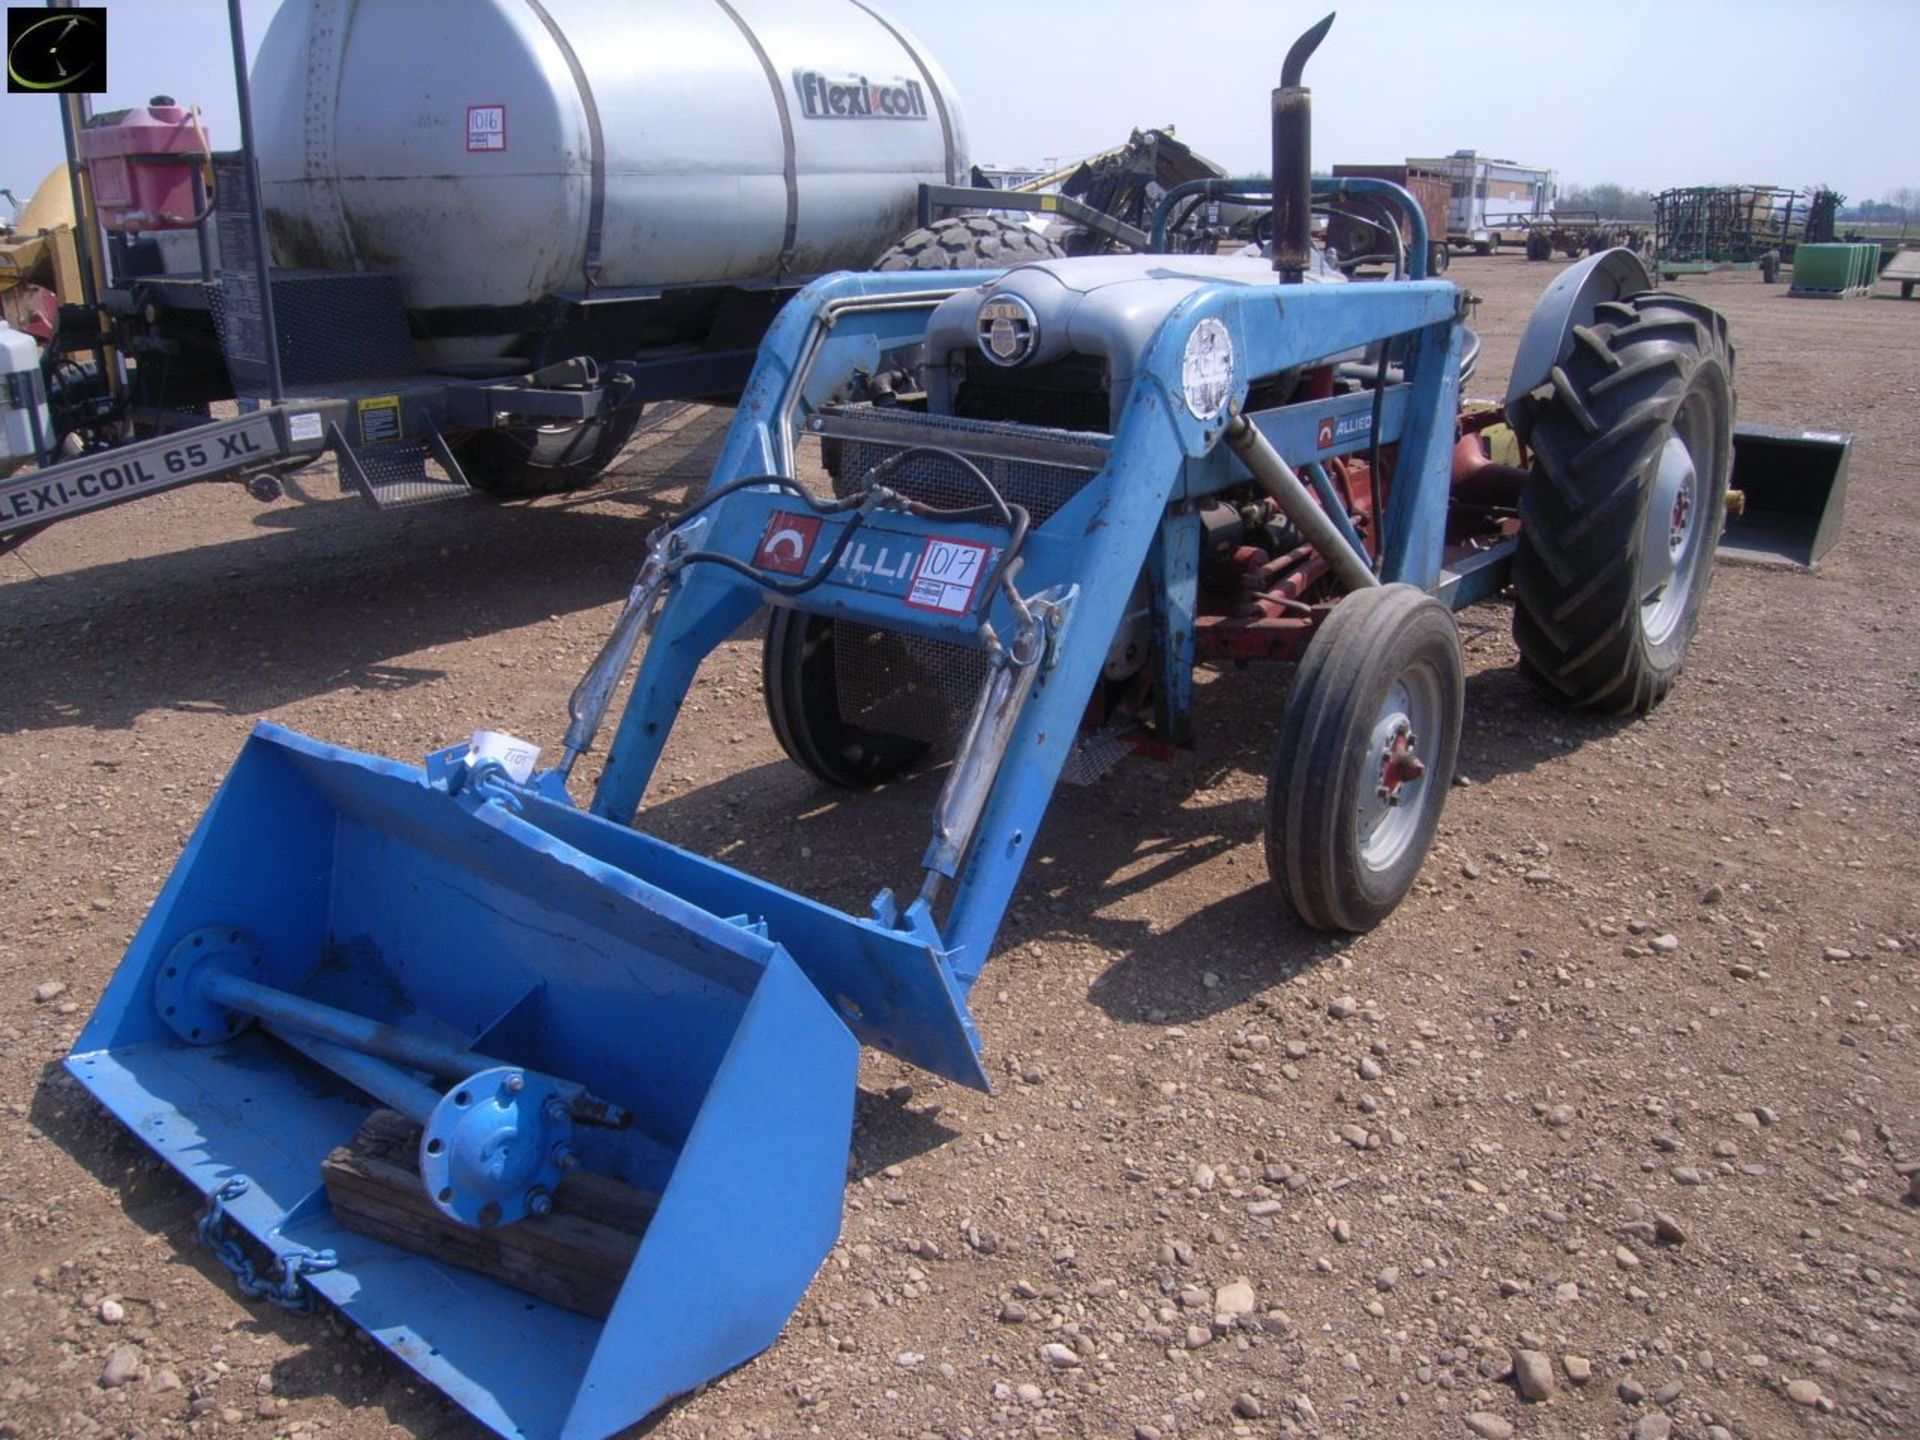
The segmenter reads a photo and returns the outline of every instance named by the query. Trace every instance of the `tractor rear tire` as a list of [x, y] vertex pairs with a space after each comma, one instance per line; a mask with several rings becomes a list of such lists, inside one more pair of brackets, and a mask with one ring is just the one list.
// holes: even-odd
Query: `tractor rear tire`
[[1065, 253], [1053, 239], [1018, 221], [1002, 215], [980, 214], [948, 217], [911, 232], [883, 251], [871, 267], [877, 271], [958, 271], [981, 269], [1006, 269], [1033, 261], [1060, 258]]
[[1464, 707], [1464, 662], [1458, 630], [1449, 607], [1412, 585], [1393, 584], [1362, 590], [1339, 601], [1310, 643], [1293, 681], [1269, 771], [1265, 844], [1270, 881], [1298, 918], [1318, 930], [1361, 933], [1377, 925], [1406, 897], [1429, 850], [1455, 769]]
[[881, 633], [838, 624], [831, 618], [776, 606], [770, 615], [763, 650], [763, 695], [771, 726], [784, 751], [793, 761], [823, 781], [846, 790], [870, 789], [911, 771], [931, 748], [923, 741], [866, 729], [843, 718], [840, 706], [834, 647]]
[[1732, 458], [1733, 356], [1723, 316], [1699, 302], [1670, 293], [1652, 292], [1597, 306], [1591, 325], [1576, 328], [1572, 352], [1544, 384], [1509, 407], [1515, 429], [1534, 451], [1533, 471], [1524, 488], [1512, 581], [1516, 598], [1514, 632], [1524, 670], [1552, 700], [1571, 708], [1619, 714], [1648, 712], [1665, 697], [1682, 669], [1709, 584], [1725, 513]]
[[474, 432], [452, 443], [455, 456], [472, 487], [495, 500], [521, 499], [576, 491], [592, 485], [631, 439], [641, 415], [641, 404], [621, 406], [601, 417], [568, 426], [526, 426]]

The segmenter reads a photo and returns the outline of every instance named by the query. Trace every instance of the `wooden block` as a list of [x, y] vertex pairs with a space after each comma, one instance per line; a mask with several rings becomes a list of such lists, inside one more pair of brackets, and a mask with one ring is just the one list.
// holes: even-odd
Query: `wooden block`
[[471, 1229], [449, 1220], [424, 1193], [417, 1167], [420, 1128], [392, 1110], [376, 1110], [349, 1144], [336, 1148], [323, 1163], [323, 1177], [334, 1216], [346, 1228], [401, 1248], [479, 1272], [550, 1303], [603, 1319], [614, 1302], [658, 1202], [657, 1197], [604, 1176], [574, 1170], [558, 1186], [553, 1213], [489, 1230]]

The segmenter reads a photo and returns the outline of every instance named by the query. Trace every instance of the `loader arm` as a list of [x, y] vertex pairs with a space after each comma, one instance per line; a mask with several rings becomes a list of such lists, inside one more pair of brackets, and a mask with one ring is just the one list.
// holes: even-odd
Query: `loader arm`
[[[1387, 423], [1401, 450], [1383, 576], [1429, 587], [1438, 579], [1457, 395], [1458, 293], [1447, 283], [1411, 282], [1325, 290], [1236, 285], [1201, 287], [1172, 307], [1149, 344], [1112, 438], [1021, 427], [966, 432], [939, 417], [894, 413], [887, 423], [936, 451], [1013, 443], [1035, 463], [1086, 468], [1079, 490], [1015, 542], [1007, 526], [985, 515], [920, 514], [904, 503], [820, 511], [790, 471], [799, 428], [883, 351], [909, 342], [926, 317], [926, 276], [834, 276], [805, 290], [775, 325], [726, 441], [705, 505], [687, 518], [699, 536], [679, 558], [590, 805], [595, 816], [631, 825], [701, 661], [769, 604], [1010, 657], [1024, 631], [1037, 637], [1028, 683], [984, 700], [948, 782], [914, 899], [902, 907], [882, 891], [868, 920], [840, 914], [837, 929], [812, 910], [807, 942], [787, 946], [861, 1039], [968, 1083], [982, 1083], [977, 1063], [953, 1066], [960, 1034], [978, 1043], [964, 1008], [915, 1009], [884, 974], [868, 969], [865, 985], [850, 989], [846, 956], [869, 943], [874, 928], [920, 939], [959, 1000], [982, 973], [1135, 584], [1150, 564], [1180, 569], [1199, 544], [1186, 516], [1205, 496], [1247, 481], [1247, 472], [1220, 441], [1253, 376], [1275, 374], [1390, 336], [1407, 336], [1410, 383], [1396, 387]], [[1209, 318], [1226, 326], [1242, 363], [1233, 402], [1203, 421], [1184, 404], [1179, 374], [1189, 335]], [[1307, 401], [1250, 418], [1295, 446], [1328, 406]], [[783, 940], [779, 889], [739, 876], [729, 893], [760, 897], [747, 908]], [[972, 560], [977, 585], [939, 590], [928, 570], [951, 555]], [[1191, 626], [1174, 647], [1191, 666]], [[977, 510], [991, 511], [995, 497], [982, 489]], [[954, 276], [965, 287], [992, 277]]]

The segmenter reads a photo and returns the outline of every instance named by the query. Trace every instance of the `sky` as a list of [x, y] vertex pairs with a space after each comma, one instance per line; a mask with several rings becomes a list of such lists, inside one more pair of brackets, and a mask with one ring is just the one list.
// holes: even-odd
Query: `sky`
[[[1562, 184], [1616, 182], [1639, 188], [1732, 182], [1834, 187], [1856, 202], [1920, 183], [1910, 118], [1920, 40], [1920, 0], [1348, 0], [1305, 76], [1314, 93], [1314, 164], [1387, 163], [1464, 148], [1557, 170]], [[1122, 142], [1133, 127], [1173, 125], [1183, 139], [1236, 174], [1267, 169], [1268, 97], [1289, 43], [1328, 7], [1263, 0], [879, 0], [939, 60], [959, 90], [976, 162], [1014, 166], [1068, 160]], [[161, 91], [202, 105], [217, 146], [238, 143], [223, 0], [112, 0], [107, 109], [138, 103]], [[56, 106], [45, 97], [0, 94], [0, 182], [24, 196], [62, 155]], [[252, 50], [280, 0], [242, 0]]]

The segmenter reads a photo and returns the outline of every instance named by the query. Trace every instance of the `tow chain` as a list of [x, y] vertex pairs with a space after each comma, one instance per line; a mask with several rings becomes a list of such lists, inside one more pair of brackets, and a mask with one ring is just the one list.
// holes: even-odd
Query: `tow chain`
[[239, 1290], [249, 1298], [265, 1298], [284, 1310], [303, 1313], [311, 1308], [311, 1297], [303, 1282], [305, 1276], [333, 1269], [339, 1263], [333, 1249], [315, 1251], [296, 1246], [275, 1257], [272, 1275], [262, 1278], [239, 1239], [226, 1228], [226, 1206], [246, 1192], [250, 1184], [244, 1176], [231, 1177], [209, 1195], [207, 1209], [196, 1225], [201, 1239], [235, 1277]]

